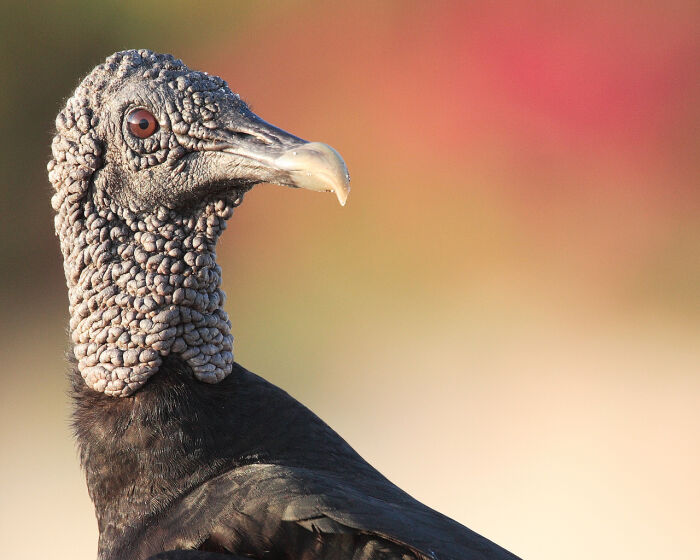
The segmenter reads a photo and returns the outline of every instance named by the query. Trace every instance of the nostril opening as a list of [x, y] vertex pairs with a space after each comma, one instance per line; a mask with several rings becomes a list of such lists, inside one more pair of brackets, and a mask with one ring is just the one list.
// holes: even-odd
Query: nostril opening
[[231, 136], [237, 140], [237, 141], [265, 145], [269, 145], [270, 143], [266, 138], [253, 134], [247, 132], [239, 131], [230, 131]]
[[233, 132], [231, 135], [240, 140], [257, 140], [257, 138], [251, 134], [243, 132]]

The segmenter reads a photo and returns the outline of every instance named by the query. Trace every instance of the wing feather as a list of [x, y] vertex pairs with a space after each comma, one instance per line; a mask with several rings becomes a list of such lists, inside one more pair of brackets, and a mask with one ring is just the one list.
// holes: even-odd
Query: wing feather
[[[425, 506], [382, 478], [371, 485], [364, 479], [361, 489], [336, 473], [268, 464], [255, 464], [231, 470], [198, 487], [167, 511], [167, 517], [156, 521], [147, 531], [157, 531], [165, 549], [183, 547], [183, 534], [189, 535], [188, 548], [196, 548], [206, 541], [247, 556], [260, 557], [274, 551], [284, 552], [288, 558], [406, 558], [440, 560], [517, 560], [516, 556], [467, 528]], [[155, 535], [145, 534], [141, 542], [151, 542]]]

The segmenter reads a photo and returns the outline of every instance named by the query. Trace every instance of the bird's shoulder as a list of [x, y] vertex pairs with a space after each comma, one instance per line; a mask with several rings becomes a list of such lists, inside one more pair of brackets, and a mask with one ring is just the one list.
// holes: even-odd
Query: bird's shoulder
[[351, 479], [337, 473], [315, 469], [272, 464], [251, 464], [228, 471], [199, 486], [180, 500], [146, 529], [140, 540], [145, 546], [157, 541], [161, 549], [199, 547], [218, 552], [233, 552], [252, 557], [261, 557], [279, 550], [293, 555], [287, 557], [406, 559], [512, 559], [516, 557], [463, 526], [421, 504], [387, 481]]
[[[197, 456], [196, 476], [181, 477], [176, 498], [147, 514], [109, 546], [113, 557], [120, 557], [121, 551], [128, 551], [129, 557], [146, 558], [165, 550], [196, 549], [213, 554], [229, 553], [255, 558], [381, 559], [508, 560], [517, 558], [471, 530], [418, 502], [384, 477], [314, 413], [279, 388], [237, 364], [229, 377], [214, 387], [194, 381], [186, 366], [173, 358], [134, 398], [138, 407], [130, 411], [130, 426], [137, 424], [141, 435], [156, 416], [160, 441], [173, 441], [193, 447], [180, 460]], [[158, 457], [149, 457], [144, 473], [150, 473], [144, 484], [151, 486]], [[177, 465], [170, 450], [166, 478], [173, 481]], [[142, 419], [139, 411], [149, 411]], [[212, 470], [211, 465], [227, 465]]]

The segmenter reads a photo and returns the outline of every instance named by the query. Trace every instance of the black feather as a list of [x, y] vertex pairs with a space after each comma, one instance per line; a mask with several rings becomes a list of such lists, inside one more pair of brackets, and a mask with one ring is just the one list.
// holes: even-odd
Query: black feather
[[89, 389], [76, 371], [73, 376], [74, 423], [91, 498], [95, 503], [100, 531], [100, 558], [146, 558], [166, 549], [200, 549], [259, 558], [355, 558], [516, 559], [511, 554], [463, 526], [421, 504], [383, 477], [320, 419], [286, 393], [237, 365], [230, 376], [215, 386], [197, 382], [188, 366], [177, 357], [168, 357], [157, 374], [133, 397], [117, 399]]

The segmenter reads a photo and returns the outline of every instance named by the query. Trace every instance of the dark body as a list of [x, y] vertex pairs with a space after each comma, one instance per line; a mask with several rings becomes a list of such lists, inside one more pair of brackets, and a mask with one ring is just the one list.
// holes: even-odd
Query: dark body
[[113, 398], [88, 388], [77, 371], [73, 374], [74, 422], [82, 461], [100, 529], [99, 559], [144, 559], [163, 551], [193, 548], [208, 552], [180, 551], [157, 555], [161, 560], [222, 558], [221, 553], [264, 559], [400, 559], [429, 558], [451, 560], [518, 558], [490, 541], [410, 497], [375, 470], [317, 416], [280, 389], [236, 364], [231, 375], [214, 386], [196, 381], [188, 365], [171, 355], [144, 387], [130, 398]]

